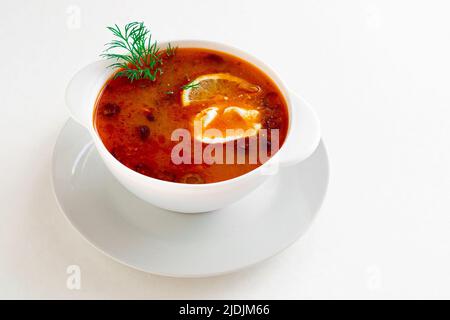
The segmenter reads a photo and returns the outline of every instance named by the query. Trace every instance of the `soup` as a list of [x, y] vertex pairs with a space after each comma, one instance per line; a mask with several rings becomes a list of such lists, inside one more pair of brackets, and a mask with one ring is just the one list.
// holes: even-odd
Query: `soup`
[[[94, 125], [104, 145], [117, 160], [134, 171], [153, 178], [180, 183], [212, 183], [234, 178], [249, 172], [260, 166], [265, 161], [259, 158], [255, 161], [249, 152], [254, 151], [253, 144], [257, 137], [262, 138], [255, 150], [268, 149], [268, 157], [273, 156], [274, 132], [276, 131], [277, 146], [281, 147], [286, 137], [289, 122], [286, 102], [274, 82], [264, 73], [253, 65], [237, 57], [220, 52], [199, 48], [178, 48], [174, 55], [162, 55], [163, 69], [155, 80], [141, 79], [132, 81], [124, 77], [111, 77], [104, 86], [97, 99], [94, 114]], [[201, 155], [208, 153], [221, 161], [174, 161], [174, 150], [180, 143], [180, 139], [174, 139], [174, 133], [181, 129], [188, 131], [191, 148], [184, 149], [180, 154], [183, 158], [194, 158], [194, 154], [200, 150]], [[228, 130], [235, 131], [230, 134], [219, 134]], [[196, 124], [200, 124], [201, 134], [196, 129]], [[220, 146], [225, 150], [222, 154], [218, 153]], [[240, 157], [246, 161], [235, 161]]]

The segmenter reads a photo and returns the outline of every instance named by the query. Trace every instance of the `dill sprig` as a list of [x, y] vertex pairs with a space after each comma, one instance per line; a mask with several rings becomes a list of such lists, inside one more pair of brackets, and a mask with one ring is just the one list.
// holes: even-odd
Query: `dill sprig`
[[180, 88], [184, 90], [189, 89], [195, 89], [199, 87], [200, 85], [200, 83], [196, 83], [192, 82], [190, 83], [185, 85]]
[[[106, 44], [107, 47], [101, 57], [115, 61], [109, 66], [120, 70], [115, 74], [115, 78], [124, 76], [132, 81], [140, 79], [147, 79], [154, 81], [158, 74], [162, 74], [162, 65], [163, 63], [161, 50], [158, 46], [157, 41], [153, 41], [151, 33], [145, 26], [143, 22], [133, 22], [125, 25], [123, 32], [116, 24], [114, 27], [107, 27], [113, 34], [117, 38]], [[175, 48], [169, 45], [165, 52], [169, 56], [175, 54]], [[115, 50], [121, 50], [122, 53], [115, 52]]]
[[[200, 85], [200, 83], [195, 83], [191, 82], [191, 83], [184, 85], [180, 87], [181, 90], [192, 89], [198, 88]], [[165, 94], [170, 95], [172, 95], [176, 92], [172, 90], [168, 90], [170, 91], [166, 91]]]
[[168, 45], [166, 49], [166, 53], [168, 57], [173, 56], [174, 56], [178, 47], [172, 47], [170, 43], [168, 43]]

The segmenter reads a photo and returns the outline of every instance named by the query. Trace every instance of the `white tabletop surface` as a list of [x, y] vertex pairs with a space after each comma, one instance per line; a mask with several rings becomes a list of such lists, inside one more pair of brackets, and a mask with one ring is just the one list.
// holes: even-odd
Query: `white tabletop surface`
[[[0, 298], [238, 298], [450, 298], [450, 3], [446, 1], [353, 0], [335, 1], [216, 1], [206, 0], [184, 1], [30, 1], [8, 0], [2, 2], [0, 16], [1, 60], [3, 64], [0, 82], [2, 115], [0, 119], [1, 164], [0, 203]], [[145, 21], [158, 39], [207, 39], [228, 43], [253, 53], [273, 66], [293, 89], [301, 94], [316, 108], [322, 123], [324, 140], [330, 156], [331, 178], [327, 198], [315, 223], [303, 238], [281, 254], [262, 264], [238, 273], [209, 279], [179, 279], [156, 276], [137, 271], [113, 261], [92, 247], [68, 223], [58, 208], [51, 185], [51, 157], [57, 134], [69, 116], [64, 105], [64, 89], [71, 76], [84, 65], [96, 59], [110, 35], [104, 27], [114, 23], [123, 24], [135, 20]], [[67, 289], [67, 267], [78, 265], [81, 271], [81, 289]]]

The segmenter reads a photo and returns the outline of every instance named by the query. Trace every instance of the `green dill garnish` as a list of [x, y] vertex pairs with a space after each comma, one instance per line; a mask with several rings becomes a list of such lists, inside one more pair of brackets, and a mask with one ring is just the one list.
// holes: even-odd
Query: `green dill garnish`
[[[200, 85], [200, 83], [190, 83], [180, 87], [181, 90], [192, 89], [198, 88]], [[176, 94], [175, 93], [175, 91], [171, 90], [169, 90], [164, 93], [170, 95]]]
[[181, 87], [181, 89], [185, 90], [188, 89], [195, 89], [199, 87], [200, 85], [200, 83], [192, 83], [194, 82], [190, 83]]
[[[161, 52], [156, 41], [152, 41], [152, 36], [150, 32], [145, 26], [143, 22], [134, 22], [126, 24], [123, 31], [116, 25], [113, 27], [107, 27], [113, 34], [117, 38], [106, 44], [107, 47], [101, 56], [107, 59], [111, 59], [115, 61], [110, 67], [120, 69], [113, 77], [127, 77], [131, 82], [140, 79], [147, 79], [154, 81], [158, 74], [162, 74], [163, 54]], [[173, 55], [176, 49], [169, 45], [166, 51], [167, 56]], [[118, 49], [124, 53], [117, 53], [113, 51]]]
[[175, 55], [176, 51], [178, 47], [172, 47], [170, 43], [168, 43], [168, 45], [166, 49], [166, 53], [168, 57]]

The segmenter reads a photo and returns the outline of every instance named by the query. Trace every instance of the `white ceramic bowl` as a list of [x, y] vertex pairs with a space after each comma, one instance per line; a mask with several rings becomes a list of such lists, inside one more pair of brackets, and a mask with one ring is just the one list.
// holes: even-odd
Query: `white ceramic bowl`
[[[221, 182], [204, 184], [182, 184], [155, 179], [138, 173], [128, 168], [113, 157], [103, 144], [94, 126], [93, 115], [96, 100], [101, 89], [114, 71], [108, 67], [111, 61], [100, 61], [92, 63], [81, 70], [71, 79], [66, 91], [66, 103], [73, 118], [88, 130], [103, 161], [118, 181], [130, 191], [140, 198], [159, 207], [173, 211], [189, 213], [213, 211], [224, 207], [236, 201], [249, 193], [259, 186], [272, 174], [276, 174], [278, 166], [293, 165], [307, 158], [314, 152], [320, 141], [320, 126], [317, 116], [310, 106], [302, 99], [290, 93], [278, 75], [268, 66], [253, 56], [230, 46], [210, 41], [171, 41], [171, 44], [180, 47], [206, 48], [223, 52], [239, 57], [255, 65], [267, 74], [274, 81], [281, 91], [287, 103], [289, 115], [289, 127], [286, 139], [278, 152], [264, 164], [256, 169], [241, 176]], [[160, 47], [165, 48], [166, 44], [162, 43]]]

